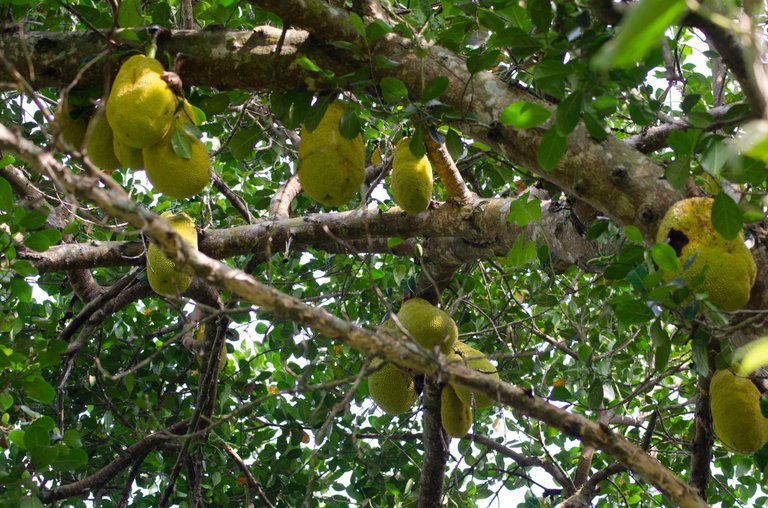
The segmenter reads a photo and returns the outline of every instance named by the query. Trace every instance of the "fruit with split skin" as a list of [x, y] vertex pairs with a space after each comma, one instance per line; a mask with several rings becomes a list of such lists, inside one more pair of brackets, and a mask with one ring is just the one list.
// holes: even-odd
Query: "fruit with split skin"
[[[156, 244], [150, 243], [147, 252], [147, 277], [150, 287], [158, 294], [165, 296], [175, 296], [186, 290], [193, 280], [193, 276], [179, 270], [174, 262], [167, 257]], [[174, 214], [173, 212], [167, 211], [161, 215], [181, 238], [185, 242], [194, 249], [198, 248], [197, 233], [193, 219], [185, 213]]]

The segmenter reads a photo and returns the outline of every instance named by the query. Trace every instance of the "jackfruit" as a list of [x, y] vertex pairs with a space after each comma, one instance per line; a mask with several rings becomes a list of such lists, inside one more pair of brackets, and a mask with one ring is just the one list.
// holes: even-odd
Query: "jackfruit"
[[[191, 136], [185, 131], [181, 122], [177, 122], [173, 130], [158, 143], [142, 150], [144, 165], [147, 176], [157, 191], [174, 198], [179, 199], [191, 197], [201, 192], [210, 181], [210, 162], [207, 149], [203, 143], [195, 137]], [[173, 136], [185, 137], [189, 142], [191, 155], [189, 159], [185, 159], [176, 154], [173, 147], [172, 140]]]
[[128, 59], [121, 67], [113, 83], [106, 107], [107, 117], [117, 139], [126, 145], [137, 148], [145, 148], [160, 142], [172, 128], [179, 99], [161, 77], [164, 69], [161, 63], [156, 59], [142, 55], [135, 55]]
[[411, 138], [403, 138], [397, 143], [394, 153], [392, 168], [392, 196], [395, 201], [402, 209], [411, 214], [419, 213], [427, 209], [431, 201], [433, 185], [432, 167], [426, 156], [418, 158], [412, 153], [409, 146]]
[[102, 169], [109, 171], [119, 168], [121, 165], [114, 152], [113, 145], [113, 132], [107, 120], [105, 115], [101, 112], [92, 117], [89, 123], [89, 130], [91, 131], [87, 146], [87, 153], [92, 163]]
[[[147, 276], [150, 287], [157, 293], [164, 296], [175, 296], [186, 290], [193, 280], [193, 276], [178, 270], [174, 263], [152, 242], [147, 249]], [[193, 219], [185, 213], [174, 214], [168, 210], [161, 215], [189, 246], [196, 249], [198, 245], [197, 238], [197, 233]]]
[[711, 215], [713, 200], [709, 198], [690, 198], [679, 201], [670, 207], [661, 222], [657, 234], [657, 242], [668, 242], [678, 254], [682, 273], [665, 271], [664, 277], [667, 282], [677, 276], [690, 283], [703, 272], [703, 282], [694, 289], [707, 292], [710, 301], [724, 310], [731, 311], [741, 308], [749, 301], [750, 291], [755, 281], [756, 267], [752, 254], [744, 243], [743, 232], [732, 240], [726, 240], [714, 228], [711, 221]]
[[121, 142], [116, 138], [113, 138], [113, 150], [115, 155], [122, 167], [140, 170], [144, 168], [143, 157], [142, 149], [135, 148], [127, 145]]
[[[454, 352], [448, 355], [449, 360], [461, 362], [473, 370], [487, 374], [498, 381], [499, 375], [497, 369], [488, 359], [485, 354], [460, 341], [456, 341], [454, 348]], [[476, 407], [480, 409], [489, 407], [493, 405], [494, 400], [483, 394], [478, 392], [474, 392], [466, 387], [454, 384], [453, 387], [458, 397], [464, 404], [471, 405], [471, 397], [473, 394]]]
[[298, 177], [304, 191], [314, 200], [329, 206], [340, 206], [354, 198], [365, 178], [365, 151], [362, 138], [360, 134], [351, 140], [344, 138], [339, 131], [339, 122], [345, 111], [344, 105], [339, 102], [333, 102], [328, 107], [318, 126], [312, 131], [302, 128], [298, 152], [299, 160]]
[[452, 318], [446, 313], [425, 300], [418, 298], [405, 301], [397, 314], [397, 318], [410, 335], [422, 346], [430, 350], [439, 345], [443, 353], [450, 353], [458, 337], [458, 328]]
[[[195, 340], [201, 345], [196, 356], [198, 365], [202, 367], [204, 358], [200, 353], [202, 350], [202, 344], [204, 340], [205, 336], [205, 325], [201, 324], [196, 331], [195, 336]], [[222, 345], [220, 352], [218, 367], [217, 366], [218, 372], [221, 372], [227, 364], [227, 360], [226, 345]]]
[[748, 378], [735, 376], [729, 369], [716, 371], [711, 380], [709, 389], [710, 395], [710, 404], [715, 433], [722, 443], [733, 452], [744, 454], [751, 454], [760, 449], [768, 440], [768, 420], [762, 416], [760, 408], [760, 392]]
[[446, 385], [442, 388], [441, 395], [441, 415], [442, 425], [444, 429], [450, 436], [458, 438], [464, 437], [472, 426], [473, 418], [470, 406], [462, 402], [451, 385]]
[[371, 374], [368, 378], [368, 386], [369, 392], [372, 398], [382, 410], [389, 414], [402, 414], [409, 410], [417, 398], [413, 376], [391, 364], [385, 364], [381, 369]]
[[77, 149], [81, 148], [85, 137], [90, 117], [92, 113], [92, 108], [74, 108], [69, 105], [68, 101], [62, 99], [57, 106], [55, 113], [55, 117], [64, 140], [68, 144]]

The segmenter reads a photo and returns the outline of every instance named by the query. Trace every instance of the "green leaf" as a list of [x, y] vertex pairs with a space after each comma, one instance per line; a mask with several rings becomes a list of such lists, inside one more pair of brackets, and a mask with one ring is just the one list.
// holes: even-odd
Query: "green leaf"
[[701, 164], [705, 170], [714, 176], [719, 176], [722, 168], [733, 156], [733, 152], [721, 141], [717, 141], [712, 144], [703, 157]]
[[398, 102], [401, 100], [408, 98], [408, 91], [404, 83], [400, 79], [388, 76], [381, 79], [380, 86], [383, 98], [386, 102], [393, 103]]
[[13, 429], [8, 433], [8, 437], [9, 441], [18, 447], [22, 449], [26, 449], [25, 441], [25, 431], [20, 429]]
[[523, 235], [518, 235], [512, 247], [506, 256], [506, 260], [509, 266], [516, 267], [521, 267], [535, 263], [538, 259], [536, 244], [531, 241], [526, 241], [523, 239]]
[[36, 377], [24, 384], [24, 392], [26, 396], [45, 404], [51, 403], [55, 398], [55, 390], [46, 380], [41, 377]]
[[360, 16], [353, 11], [349, 11], [349, 17], [350, 23], [355, 30], [361, 37], [366, 38], [366, 31], [364, 23]]
[[466, 66], [468, 71], [473, 74], [485, 70], [493, 68], [501, 55], [500, 51], [493, 49], [485, 51], [479, 51], [466, 60]]
[[743, 215], [739, 207], [732, 198], [724, 192], [720, 192], [715, 196], [712, 208], [712, 223], [716, 231], [727, 240], [734, 240], [742, 230], [743, 226]]
[[44, 508], [44, 506], [37, 496], [31, 495], [27, 495], [20, 499], [19, 498], [19, 503], [18, 508]]
[[0, 176], [0, 211], [9, 212], [12, 210], [13, 204], [13, 194], [12, 189], [8, 181]]
[[587, 403], [590, 408], [594, 409], [598, 409], [602, 407], [604, 392], [603, 385], [600, 381], [596, 379], [590, 387], [588, 391], [587, 398]]
[[45, 252], [50, 246], [59, 242], [61, 238], [61, 234], [59, 231], [51, 229], [44, 230], [35, 232], [30, 235], [24, 240], [24, 244], [31, 249], [38, 252]]
[[681, 18], [686, 9], [685, 0], [639, 0], [623, 18], [617, 30], [618, 35], [602, 47], [593, 58], [592, 63], [593, 67], [600, 70], [606, 70], [618, 67], [627, 67], [641, 60], [650, 49], [659, 45], [666, 29]]
[[532, 222], [535, 222], [541, 219], [541, 204], [539, 199], [535, 198], [529, 200], [528, 192], [515, 199], [510, 205], [510, 209], [507, 215], [507, 221], [515, 224], [521, 227], [525, 226]]
[[254, 125], [244, 128], [240, 128], [233, 136], [228, 146], [232, 157], [237, 161], [243, 161], [254, 155], [254, 149], [256, 144], [264, 138], [264, 133], [259, 126]]
[[424, 156], [426, 152], [426, 148], [424, 138], [424, 130], [420, 124], [415, 130], [410, 140], [409, 144], [409, 148], [412, 153], [415, 157], [420, 158]]
[[118, 8], [118, 23], [121, 28], [125, 28], [136, 27], [144, 25], [144, 14], [142, 9], [141, 0], [122, 0]]
[[18, 221], [19, 226], [29, 230], [38, 228], [42, 226], [47, 218], [49, 214], [48, 210], [44, 209], [32, 209]]
[[659, 242], [654, 245], [652, 249], [652, 257], [657, 266], [662, 269], [667, 271], [676, 273], [680, 271], [681, 269], [680, 261], [673, 247], [666, 243]]
[[449, 85], [449, 79], [445, 76], [438, 76], [427, 83], [422, 93], [421, 98], [421, 102], [427, 102], [431, 100], [439, 98], [447, 89]]
[[565, 84], [571, 72], [570, 66], [558, 60], [552, 59], [548, 59], [540, 62], [535, 66], [533, 75], [536, 85], [541, 88], [544, 92], [557, 97], [562, 97], [564, 93]]
[[1, 394], [0, 392], [0, 405], [4, 411], [8, 409], [12, 406], [14, 402], [14, 398], [13, 397], [10, 393], [6, 392], [2, 392]]
[[192, 152], [191, 147], [192, 140], [182, 127], [176, 126], [173, 130], [171, 138], [171, 145], [174, 153], [179, 157], [186, 160], [191, 159]]
[[321, 73], [322, 69], [310, 59], [304, 56], [296, 58], [294, 62], [300, 67], [311, 72]]
[[546, 32], [549, 30], [551, 22], [553, 18], [553, 13], [550, 0], [527, 0], [527, 8], [530, 16], [533, 23], [540, 32]]
[[554, 169], [565, 153], [567, 144], [566, 138], [560, 135], [555, 127], [551, 127], [542, 137], [540, 144], [537, 151], [537, 160], [540, 166], [544, 171], [548, 171]]
[[614, 308], [617, 317], [620, 322], [625, 325], [639, 325], [647, 322], [653, 315], [647, 304], [639, 299], [633, 298], [626, 298], [615, 303]]
[[690, 161], [687, 159], [677, 159], [666, 166], [664, 176], [673, 188], [680, 191], [684, 190], [686, 188], [690, 174]]
[[11, 278], [10, 285], [11, 293], [22, 302], [27, 303], [31, 302], [32, 296], [32, 287], [22, 279], [18, 277]]
[[80, 436], [77, 430], [73, 429], [68, 429], [70, 430], [65, 431], [62, 437], [63, 442], [71, 448], [78, 448], [82, 447], [82, 444]]
[[768, 335], [748, 344], [736, 351], [736, 359], [741, 358], [740, 364], [737, 373], [740, 375], [746, 376], [760, 368], [768, 365]]
[[632, 225], [628, 225], [623, 228], [625, 238], [634, 243], [642, 245], [643, 243], [643, 237], [641, 231], [637, 227]]
[[539, 126], [548, 120], [552, 113], [546, 108], [538, 104], [525, 101], [518, 101], [509, 104], [501, 113], [499, 120], [502, 124], [511, 126], [520, 129], [527, 129]]
[[506, 49], [513, 58], [522, 59], [527, 57], [537, 52], [542, 46], [540, 42], [521, 29], [516, 27], [507, 27], [504, 31], [496, 32], [489, 38], [488, 45], [491, 47], [502, 47]]
[[581, 115], [582, 107], [582, 96], [581, 92], [574, 92], [563, 100], [558, 106], [555, 124], [558, 132], [562, 136], [566, 136], [574, 130], [578, 124]]
[[370, 45], [371, 44], [383, 37], [388, 33], [392, 32], [392, 28], [383, 21], [379, 19], [377, 19], [365, 27], [367, 28], [365, 30], [366, 35], [366, 39]]
[[357, 115], [351, 108], [347, 108], [341, 118], [339, 127], [341, 135], [346, 139], [355, 139], [361, 132], [361, 125]]
[[742, 153], [754, 159], [760, 160], [764, 163], [768, 163], [768, 121], [764, 120], [756, 120], [749, 123], [743, 127], [743, 134], [736, 141], [736, 148]]
[[81, 448], [70, 449], [64, 447], [66, 446], [61, 444], [56, 446], [57, 452], [57, 457], [53, 460], [51, 464], [54, 470], [63, 471], [75, 470], [87, 464], [88, 462], [88, 454]]
[[30, 450], [37, 448], [48, 447], [50, 444], [50, 440], [49, 431], [42, 425], [37, 425], [33, 424], [28, 426], [24, 434], [24, 444], [27, 449]]

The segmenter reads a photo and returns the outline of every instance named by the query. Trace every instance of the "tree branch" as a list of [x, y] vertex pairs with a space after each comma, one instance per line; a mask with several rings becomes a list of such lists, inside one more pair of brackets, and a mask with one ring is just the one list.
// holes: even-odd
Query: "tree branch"
[[424, 385], [423, 402], [424, 407], [422, 417], [423, 433], [422, 442], [424, 449], [424, 456], [419, 483], [419, 508], [438, 508], [442, 506], [444, 470], [449, 456], [449, 447], [450, 439], [443, 431], [441, 420], [441, 404], [440, 387], [433, 379], [427, 378]]

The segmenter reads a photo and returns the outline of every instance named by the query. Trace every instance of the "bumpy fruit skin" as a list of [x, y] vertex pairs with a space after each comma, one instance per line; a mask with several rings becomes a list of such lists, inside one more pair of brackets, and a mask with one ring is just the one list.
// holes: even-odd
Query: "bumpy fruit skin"
[[72, 108], [62, 100], [57, 106], [55, 112], [55, 116], [62, 134], [64, 140], [73, 147], [78, 149], [82, 146], [87, 130], [90, 115], [83, 114], [74, 119], [72, 115]]
[[172, 127], [179, 100], [160, 75], [164, 72], [162, 64], [155, 59], [142, 55], [135, 55], [128, 59], [121, 67], [114, 81], [107, 103], [107, 117], [118, 139], [124, 144], [137, 148], [144, 148], [157, 143], [165, 136]]
[[[192, 276], [182, 272], [177, 269], [174, 262], [164, 255], [160, 248], [151, 242], [147, 251], [147, 276], [150, 287], [158, 294], [165, 296], [175, 296], [186, 290], [193, 280]], [[168, 210], [161, 215], [180, 236], [183, 240], [193, 248], [197, 250], [197, 233], [193, 219], [185, 213], [174, 214]]]
[[113, 150], [116, 157], [120, 163], [121, 167], [139, 170], [144, 169], [143, 154], [141, 149], [136, 148], [126, 145], [118, 140], [117, 138], [113, 138]]
[[175, 152], [172, 145], [173, 130], [158, 143], [142, 150], [144, 165], [147, 176], [156, 190], [168, 196], [178, 199], [188, 198], [201, 192], [210, 181], [210, 162], [207, 149], [201, 141], [191, 136], [184, 131], [181, 123], [177, 122], [175, 129], [181, 129], [182, 135], [187, 136], [190, 141], [191, 149], [191, 159], [180, 158]]
[[410, 138], [403, 138], [397, 144], [394, 152], [392, 170], [392, 189], [393, 199], [402, 209], [411, 214], [419, 213], [427, 209], [431, 201], [433, 185], [432, 167], [425, 155], [418, 159], [409, 149]]
[[[94, 164], [102, 169], [110, 171], [119, 168], [121, 165], [114, 152], [113, 145], [113, 132], [104, 114], [97, 114], [89, 121], [89, 129], [91, 129], [91, 133], [86, 150], [89, 157]], [[93, 124], [92, 128], [90, 124]]]
[[733, 452], [744, 454], [752, 454], [763, 446], [768, 440], [768, 436], [766, 432], [768, 421], [762, 416], [760, 408], [760, 392], [748, 378], [735, 376], [729, 369], [716, 371], [711, 380], [709, 389], [710, 393], [710, 403], [715, 433], [722, 443]]
[[755, 281], [756, 273], [756, 266], [752, 255], [745, 245], [742, 232], [733, 240], [725, 240], [714, 228], [711, 221], [712, 198], [691, 198], [679, 201], [670, 207], [661, 222], [657, 234], [657, 242], [668, 241], [678, 254], [682, 273], [665, 271], [664, 276], [667, 281], [677, 276], [689, 283], [703, 272], [703, 283], [694, 289], [707, 292], [712, 303], [727, 311], [733, 311], [741, 308], [749, 301], [750, 291]]
[[403, 303], [397, 317], [401, 324], [416, 341], [425, 348], [430, 349], [440, 346], [441, 351], [446, 354], [451, 352], [458, 337], [458, 328], [452, 318], [446, 313], [425, 300], [418, 298], [414, 298]]
[[459, 398], [451, 385], [446, 385], [442, 388], [441, 395], [441, 415], [442, 425], [444, 429], [450, 436], [458, 438], [464, 437], [472, 426], [473, 420], [472, 414], [470, 406], [462, 402]]
[[[454, 348], [454, 352], [448, 355], [450, 361], [460, 361], [468, 367], [476, 371], [484, 373], [497, 380], [500, 378], [497, 369], [488, 359], [483, 353], [460, 341], [456, 341]], [[462, 402], [467, 405], [471, 405], [471, 397], [474, 395], [475, 406], [479, 409], [487, 408], [494, 404], [494, 400], [481, 393], [475, 392], [465, 387], [458, 385], [451, 385]]]
[[318, 126], [312, 132], [302, 127], [301, 138], [298, 150], [299, 162], [298, 177], [304, 191], [314, 200], [329, 206], [340, 206], [354, 198], [365, 178], [365, 151], [362, 138], [360, 135], [351, 140], [344, 138], [339, 131], [339, 122], [345, 110], [343, 104], [334, 101], [328, 107]]
[[[226, 349], [225, 345], [222, 347], [220, 352], [219, 363], [217, 368], [217, 372], [221, 372], [227, 364], [227, 356]], [[202, 351], [202, 342], [204, 341], [205, 335], [205, 325], [201, 324], [196, 331], [195, 335], [195, 339], [200, 345], [200, 349], [197, 351]], [[203, 357], [198, 353], [196, 357], [198, 365], [202, 367], [203, 365]]]
[[415, 389], [413, 376], [408, 373], [404, 372], [391, 364], [385, 364], [381, 369], [371, 374], [368, 378], [368, 386], [369, 392], [372, 398], [382, 410], [389, 414], [401, 414], [407, 412], [413, 404], [417, 398]]

